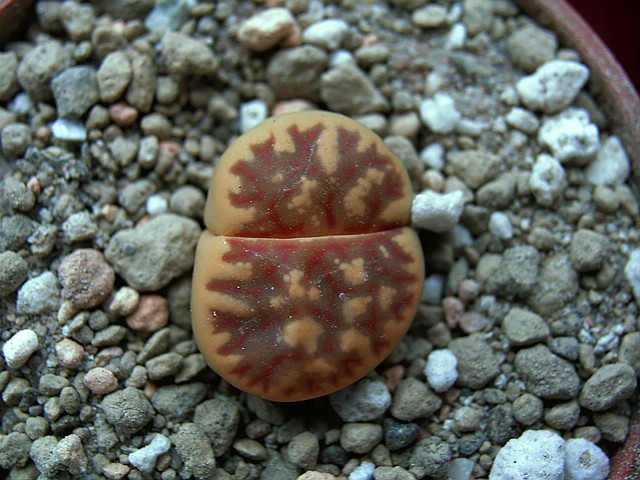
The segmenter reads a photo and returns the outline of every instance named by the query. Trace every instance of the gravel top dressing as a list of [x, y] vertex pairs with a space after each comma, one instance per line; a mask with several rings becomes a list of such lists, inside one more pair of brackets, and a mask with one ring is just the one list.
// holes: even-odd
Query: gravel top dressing
[[[588, 91], [590, 72], [577, 54], [507, 0], [392, 0], [385, 2], [299, 0], [142, 2], [36, 2], [36, 18], [23, 37], [0, 49], [0, 415], [0, 476], [14, 480], [119, 479], [407, 480], [424, 479], [607, 479], [611, 458], [635, 428], [640, 368], [640, 212], [630, 153], [608, 126], [611, 120]], [[417, 313], [405, 337], [369, 375], [334, 393], [302, 402], [276, 403], [237, 390], [208, 367], [192, 335], [190, 305], [195, 246], [202, 232], [207, 191], [217, 161], [234, 140], [271, 115], [314, 109], [348, 116], [377, 133], [406, 168], [413, 193], [410, 222], [420, 236], [426, 275]], [[297, 331], [290, 338], [314, 351], [315, 343]], [[312, 334], [323, 329], [312, 319], [302, 320]], [[343, 275], [358, 271], [354, 262]]]

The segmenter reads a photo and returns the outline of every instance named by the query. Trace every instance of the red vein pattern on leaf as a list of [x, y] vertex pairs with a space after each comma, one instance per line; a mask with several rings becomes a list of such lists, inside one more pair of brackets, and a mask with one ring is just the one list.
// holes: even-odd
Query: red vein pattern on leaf
[[[237, 236], [285, 238], [315, 236], [319, 234], [354, 234], [396, 228], [401, 224], [383, 221], [379, 216], [385, 207], [394, 201], [405, 196], [404, 186], [407, 180], [394, 168], [393, 160], [389, 156], [379, 152], [376, 144], [363, 145], [360, 133], [341, 127], [337, 129], [335, 150], [338, 155], [336, 171], [329, 173], [321, 161], [318, 147], [323, 132], [327, 127], [321, 122], [305, 130], [300, 130], [296, 124], [286, 130], [294, 151], [276, 150], [279, 136], [271, 135], [264, 143], [251, 145], [252, 159], [238, 159], [229, 171], [241, 179], [241, 192], [229, 192], [229, 201], [237, 208], [254, 208], [257, 216], [240, 231], [233, 233]], [[362, 199], [367, 208], [364, 215], [356, 216], [349, 212], [345, 200], [347, 193], [370, 168], [384, 172], [383, 184], [369, 191]], [[308, 194], [303, 188], [312, 188], [312, 202], [298, 208], [292, 202], [294, 198]]]
[[[234, 237], [227, 240], [231, 249], [222, 257], [226, 263], [249, 262], [253, 269], [250, 279], [241, 283], [234, 279], [216, 278], [210, 280], [206, 289], [228, 295], [250, 307], [250, 313], [245, 316], [211, 307], [212, 334], [226, 334], [228, 338], [218, 351], [220, 356], [235, 355], [242, 357], [232, 372], [246, 384], [259, 387], [266, 393], [280, 375], [299, 375], [298, 388], [321, 392], [326, 386], [336, 385], [347, 376], [355, 375], [364, 359], [372, 354], [381, 361], [391, 346], [385, 334], [385, 322], [402, 322], [403, 309], [415, 300], [412, 286], [419, 280], [410, 271], [407, 264], [416, 261], [393, 241], [401, 230], [397, 229], [360, 236], [357, 243], [348, 237], [319, 237], [302, 241], [285, 239], [271, 240]], [[314, 351], [309, 351], [305, 343], [289, 345], [285, 333], [286, 324], [304, 318], [312, 318], [320, 328]], [[339, 336], [349, 329], [355, 329], [369, 339], [369, 351], [342, 351]], [[318, 358], [340, 365], [341, 370], [322, 376], [305, 371], [305, 367]], [[342, 265], [359, 258], [363, 259], [363, 281], [354, 283], [346, 280]], [[344, 307], [349, 300], [367, 298], [365, 311], [350, 320], [345, 318]], [[384, 306], [380, 297], [385, 286], [395, 290]], [[298, 293], [291, 297], [292, 282]], [[293, 265], [301, 270], [296, 277]]]

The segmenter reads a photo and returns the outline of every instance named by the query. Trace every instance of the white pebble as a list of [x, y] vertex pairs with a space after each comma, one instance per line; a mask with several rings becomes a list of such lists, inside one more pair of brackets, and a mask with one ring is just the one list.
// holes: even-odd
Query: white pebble
[[640, 249], [636, 249], [630, 253], [629, 258], [626, 264], [625, 269], [625, 274], [628, 280], [633, 292], [636, 302], [640, 303]]
[[287, 8], [275, 7], [264, 10], [256, 14], [244, 22], [238, 30], [238, 39], [241, 44], [254, 51], [264, 51], [273, 47], [290, 35], [295, 25], [295, 19]]
[[240, 131], [243, 133], [249, 130], [266, 119], [268, 115], [268, 108], [265, 102], [256, 99], [242, 104], [240, 107]]
[[505, 120], [510, 126], [530, 135], [536, 132], [539, 127], [540, 123], [536, 115], [528, 110], [518, 107], [513, 107], [505, 116]]
[[441, 144], [436, 142], [429, 145], [423, 149], [420, 153], [420, 158], [427, 167], [437, 170], [441, 170], [444, 166], [444, 148]]
[[529, 177], [529, 186], [538, 204], [545, 207], [550, 207], [567, 185], [565, 172], [559, 161], [550, 155], [542, 153], [538, 156], [533, 166], [531, 174]]
[[154, 194], [149, 197], [146, 202], [146, 210], [149, 215], [153, 216], [161, 214], [166, 212], [168, 208], [168, 202], [163, 196], [158, 194]]
[[559, 114], [545, 119], [538, 133], [538, 139], [541, 144], [548, 147], [556, 158], [563, 163], [568, 160], [588, 158], [597, 152], [599, 144], [599, 134], [598, 127], [590, 121], [588, 113], [584, 109], [572, 108], [566, 110]]
[[65, 119], [56, 119], [50, 126], [54, 137], [60, 140], [74, 142], [81, 142], [85, 140], [87, 133], [82, 122]]
[[585, 171], [587, 179], [594, 184], [599, 185], [620, 185], [624, 184], [630, 173], [630, 164], [629, 159], [620, 139], [616, 136], [612, 136], [607, 139], [599, 150], [595, 160], [589, 164]]
[[507, 240], [513, 238], [513, 232], [512, 225], [508, 217], [505, 213], [501, 212], [493, 212], [490, 217], [489, 222], [488, 228], [491, 234], [502, 240]]
[[169, 451], [171, 445], [169, 439], [159, 433], [153, 439], [150, 444], [140, 449], [129, 454], [128, 459], [130, 464], [141, 471], [147, 473], [152, 472], [155, 467], [156, 463], [158, 457]]
[[459, 49], [463, 47], [465, 43], [467, 31], [466, 33], [466, 26], [462, 23], [455, 23], [451, 28], [445, 43], [445, 48], [450, 50], [455, 49]]
[[52, 272], [47, 271], [29, 280], [22, 285], [18, 292], [16, 306], [18, 312], [24, 314], [38, 314], [57, 310], [59, 306], [60, 288], [57, 278]]
[[457, 358], [451, 350], [447, 349], [433, 350], [427, 358], [427, 362], [424, 368], [424, 373], [430, 386], [437, 392], [445, 392], [455, 383], [458, 377], [457, 366]]
[[433, 274], [426, 277], [424, 283], [424, 287], [421, 299], [421, 301], [429, 304], [438, 305], [440, 304], [444, 287], [444, 276], [440, 274]]
[[344, 20], [338, 19], [326, 19], [314, 23], [307, 27], [303, 32], [303, 43], [312, 44], [328, 50], [336, 50], [342, 43], [349, 30], [349, 25]]
[[427, 230], [438, 233], [446, 232], [454, 228], [458, 221], [462, 213], [464, 206], [464, 194], [461, 190], [457, 190], [444, 194], [439, 193], [432, 190], [427, 190], [415, 196], [412, 205], [412, 221], [415, 226]]
[[449, 471], [447, 476], [448, 480], [468, 480], [472, 477], [472, 473], [475, 463], [471, 460], [464, 458], [460, 457], [452, 460], [451, 459]]
[[421, 102], [419, 114], [424, 124], [434, 132], [446, 134], [454, 130], [462, 115], [456, 109], [453, 99], [447, 94], [440, 92], [435, 94], [432, 98], [426, 99]]
[[589, 71], [587, 67], [577, 62], [565, 60], [552, 60], [540, 66], [535, 73], [519, 80], [516, 86], [517, 91], [523, 104], [531, 110], [539, 110], [549, 114], [557, 113], [571, 104], [588, 79]]
[[364, 422], [374, 420], [381, 417], [391, 404], [391, 395], [387, 387], [382, 381], [363, 378], [354, 384], [338, 391], [330, 395], [329, 399], [332, 406], [336, 413], [346, 422]]
[[349, 64], [356, 65], [356, 61], [353, 55], [350, 51], [344, 49], [340, 49], [331, 53], [329, 57], [328, 66], [331, 68], [337, 67], [343, 64]]
[[375, 468], [375, 464], [370, 462], [364, 461], [349, 474], [348, 480], [372, 480]]
[[566, 452], [565, 457], [565, 480], [581, 480], [585, 479], [594, 480], [604, 480], [608, 477], [609, 471], [609, 460], [605, 453], [595, 444], [583, 438], [576, 438], [565, 441]]
[[24, 329], [15, 334], [4, 344], [2, 349], [3, 355], [8, 366], [13, 369], [17, 369], [26, 364], [30, 357], [38, 348], [38, 338], [35, 332], [29, 329]]
[[509, 480], [529, 478], [536, 478], [548, 480], [564, 480], [564, 461], [565, 451], [564, 440], [558, 434], [544, 430], [527, 430], [519, 438], [510, 440], [498, 453], [495, 459], [488, 480]]

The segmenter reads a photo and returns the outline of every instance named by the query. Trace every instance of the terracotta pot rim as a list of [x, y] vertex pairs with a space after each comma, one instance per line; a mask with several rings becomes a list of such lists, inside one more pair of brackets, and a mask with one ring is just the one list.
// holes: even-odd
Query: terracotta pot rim
[[521, 9], [544, 26], [555, 32], [563, 44], [577, 51], [581, 56], [583, 62], [590, 68], [592, 73], [589, 83], [590, 92], [605, 110], [611, 122], [611, 131], [622, 139], [632, 164], [633, 172], [631, 182], [639, 189], [640, 169], [640, 98], [633, 84], [620, 64], [604, 43], [584, 19], [564, 0], [516, 0]]

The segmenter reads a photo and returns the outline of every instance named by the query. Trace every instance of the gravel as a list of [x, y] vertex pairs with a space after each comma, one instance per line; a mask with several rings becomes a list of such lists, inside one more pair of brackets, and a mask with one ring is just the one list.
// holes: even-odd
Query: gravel
[[[0, 49], [0, 303], [2, 313], [0, 389], [4, 406], [0, 431], [0, 467], [12, 478], [205, 479], [209, 478], [348, 479], [497, 478], [607, 478], [610, 459], [629, 434], [640, 369], [640, 213], [630, 152], [590, 89], [595, 79], [577, 52], [567, 49], [555, 33], [523, 15], [511, 0], [394, 0], [390, 2], [179, 2], [36, 2], [34, 23]], [[281, 405], [241, 393], [206, 366], [190, 332], [190, 294], [194, 247], [200, 234], [209, 179], [217, 160], [236, 136], [272, 114], [318, 107], [347, 114], [373, 129], [404, 163], [414, 189], [412, 220], [423, 246], [427, 281], [416, 320], [392, 354], [360, 381], [333, 394], [301, 404]]]

